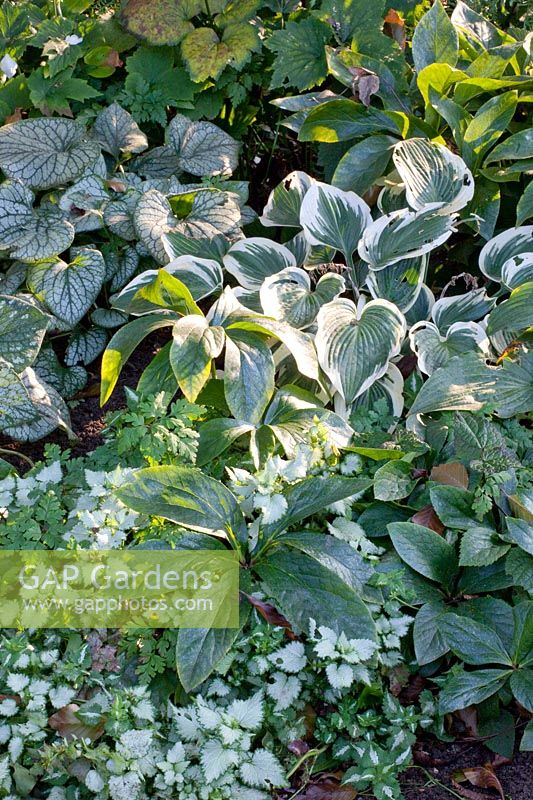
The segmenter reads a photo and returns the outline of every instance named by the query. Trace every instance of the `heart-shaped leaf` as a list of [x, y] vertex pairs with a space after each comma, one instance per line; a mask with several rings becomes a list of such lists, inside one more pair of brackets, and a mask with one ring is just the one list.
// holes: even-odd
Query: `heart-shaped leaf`
[[300, 210], [304, 197], [310, 186], [314, 184], [314, 179], [302, 171], [294, 171], [289, 174], [270, 194], [260, 219], [261, 223], [265, 226], [281, 226], [300, 227]]
[[424, 209], [420, 211], [409, 211], [401, 209], [385, 215], [368, 226], [364, 232], [358, 248], [360, 257], [369, 264], [371, 269], [378, 270], [403, 259], [424, 255], [447, 241], [453, 232], [455, 219], [454, 215], [439, 214], [433, 209]]
[[240, 69], [250, 58], [253, 51], [258, 49], [260, 41], [257, 29], [248, 22], [243, 21], [226, 27], [221, 37], [211, 28], [199, 28], [187, 34], [181, 45], [182, 53], [192, 80], [196, 82], [204, 82], [210, 79], [216, 81], [229, 63], [234, 69]]
[[487, 326], [487, 333], [492, 336], [500, 331], [515, 331], [520, 332], [533, 325], [533, 281], [521, 285], [512, 291], [510, 297], [494, 309], [489, 316]]
[[104, 280], [106, 271], [104, 259], [98, 249], [88, 248], [73, 248], [71, 252], [72, 261], [67, 263], [59, 259], [39, 262], [31, 267], [28, 274], [28, 283], [37, 296], [44, 301], [49, 308], [59, 319], [72, 326], [79, 322], [97, 298]]
[[75, 179], [99, 157], [100, 151], [98, 144], [87, 137], [84, 127], [76, 121], [62, 118], [37, 118], [18, 121], [0, 128], [0, 167], [8, 177], [19, 180], [32, 188], [46, 189], [59, 185], [63, 185]]
[[460, 156], [456, 155], [443, 146], [425, 139], [413, 138], [399, 142], [395, 147], [393, 153], [393, 161], [405, 186], [407, 203], [417, 211], [431, 204], [440, 204], [440, 213], [452, 213], [465, 207], [474, 195], [474, 182], [472, 174]]
[[338, 299], [322, 307], [318, 315], [318, 329], [316, 337], [316, 345], [320, 365], [330, 380], [334, 388], [348, 405], [361, 395], [378, 379], [386, 373], [390, 359], [399, 353], [402, 342], [406, 332], [405, 316], [393, 305], [386, 300], [373, 300], [366, 304], [359, 313], [354, 303], [346, 299]]
[[347, 192], [324, 183], [317, 182], [309, 188], [305, 195], [300, 209], [300, 222], [305, 232], [307, 239], [314, 245], [326, 245], [342, 252], [349, 263], [365, 229], [371, 222], [371, 216], [369, 206], [360, 197], [353, 192]]
[[222, 290], [223, 282], [223, 272], [219, 262], [210, 259], [187, 256], [179, 256], [166, 265], [165, 270], [185, 284], [191, 293], [192, 297], [197, 301]]
[[0, 408], [1, 430], [8, 436], [21, 441], [35, 441], [49, 434], [59, 426], [71, 434], [69, 411], [64, 401], [56, 391], [40, 379], [32, 368], [28, 367], [19, 376], [10, 366], [0, 366]]
[[328, 273], [320, 278], [314, 290], [311, 289], [311, 283], [308, 273], [296, 267], [289, 267], [265, 280], [260, 290], [260, 298], [262, 307], [265, 314], [300, 329], [305, 328], [313, 323], [321, 307], [327, 303], [333, 300], [345, 291], [345, 282], [342, 276], [335, 273]]
[[431, 316], [440, 333], [445, 334], [452, 325], [460, 322], [464, 323], [480, 320], [493, 308], [495, 300], [487, 295], [485, 290], [482, 288], [473, 290], [464, 294], [441, 298], [432, 306]]
[[121, 153], [138, 153], [144, 151], [148, 146], [147, 136], [142, 132], [130, 113], [121, 107], [118, 103], [114, 102], [98, 114], [95, 120], [93, 130], [93, 136], [104, 151], [111, 153], [118, 160]]
[[51, 319], [34, 305], [20, 298], [0, 295], [0, 360], [12, 366], [16, 372], [21, 372], [35, 361], [41, 347], [45, 334]]
[[195, 122], [180, 114], [176, 114], [166, 130], [166, 140], [178, 156], [178, 165], [180, 170], [199, 177], [204, 177], [218, 175], [230, 176], [238, 164], [239, 143], [217, 126], [209, 122]]
[[422, 321], [412, 327], [409, 334], [411, 348], [417, 354], [419, 370], [430, 376], [435, 370], [444, 365], [454, 356], [462, 354], [469, 351], [488, 350], [488, 341], [486, 333], [481, 326], [474, 322], [464, 323], [459, 322], [451, 325], [445, 336], [441, 336], [436, 325], [430, 322]]
[[123, 288], [125, 285], [136, 272], [139, 264], [139, 255], [136, 249], [132, 246], [128, 246], [119, 254], [115, 254], [115, 257], [110, 264], [109, 256], [106, 256], [106, 281], [110, 280], [109, 288], [112, 293]]
[[191, 2], [182, 2], [174, 0], [127, 0], [121, 10], [121, 20], [127, 31], [157, 46], [178, 44], [185, 34], [195, 28], [189, 20], [204, 9], [204, 4], [195, 0]]
[[266, 278], [276, 274], [288, 267], [296, 267], [296, 261], [294, 255], [285, 247], [269, 239], [261, 237], [251, 237], [240, 241], [234, 244], [223, 258], [224, 265], [228, 272], [233, 275], [244, 288], [253, 291], [258, 291]]
[[65, 354], [65, 364], [68, 366], [74, 366], [78, 364], [88, 365], [97, 358], [104, 349], [107, 343], [108, 335], [105, 329], [95, 326], [85, 331], [77, 331], [70, 336]]
[[[385, 403], [388, 415], [394, 417], [400, 417], [404, 406], [404, 398], [403, 394], [404, 384], [403, 376], [395, 364], [389, 363], [386, 373], [372, 384], [365, 392], [357, 397], [352, 405], [352, 411], [359, 408], [370, 409], [374, 408], [377, 402]], [[337, 394], [335, 401], [336, 411], [342, 416], [346, 416], [346, 411]]]
[[491, 280], [501, 282], [503, 266], [507, 260], [523, 253], [527, 253], [533, 251], [533, 225], [508, 229], [489, 240], [482, 249], [479, 256], [479, 267], [482, 273]]
[[404, 313], [414, 305], [421, 291], [427, 268], [427, 256], [420, 256], [412, 259], [403, 259], [397, 262], [377, 271], [370, 269], [366, 282], [373, 299], [384, 299], [394, 304]]

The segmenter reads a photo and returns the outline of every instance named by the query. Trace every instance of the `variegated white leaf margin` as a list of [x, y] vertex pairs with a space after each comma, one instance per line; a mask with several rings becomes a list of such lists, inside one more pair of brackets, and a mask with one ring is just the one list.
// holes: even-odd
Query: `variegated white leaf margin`
[[421, 210], [431, 205], [441, 213], [447, 214], [459, 211], [471, 201], [475, 188], [472, 174], [461, 157], [453, 153], [446, 147], [426, 139], [413, 138], [399, 142], [395, 147], [393, 153], [393, 161], [405, 187], [407, 203], [415, 210]]
[[509, 228], [489, 240], [482, 249], [479, 256], [479, 268], [484, 275], [491, 280], [501, 282], [504, 264], [510, 259], [521, 254], [533, 251], [533, 225]]
[[502, 283], [511, 290], [517, 288], [524, 283], [529, 282], [533, 280], [533, 242], [532, 245], [532, 252], [525, 252], [510, 258], [504, 262], [502, 269]]
[[163, 268], [184, 283], [187, 287], [196, 301], [200, 300], [210, 295], [221, 291], [223, 284], [223, 270], [219, 263], [212, 259], [208, 259], [191, 256], [180, 256], [172, 261]]
[[[387, 370], [383, 376], [374, 382], [370, 388], [365, 392], [357, 397], [351, 406], [352, 411], [358, 408], [373, 408], [377, 402], [385, 400], [389, 416], [400, 417], [402, 413], [404, 405], [404, 398], [403, 394], [404, 386], [404, 380], [400, 371], [396, 365], [391, 362], [388, 366]], [[335, 397], [335, 407], [338, 413], [345, 418], [346, 415], [346, 407], [343, 400], [338, 393]]]
[[477, 322], [458, 322], [451, 325], [444, 336], [440, 334], [437, 325], [428, 321], [422, 321], [412, 327], [409, 334], [411, 348], [417, 356], [419, 369], [425, 374], [430, 375], [437, 369], [447, 363], [452, 357], [472, 351], [480, 351], [486, 354], [489, 349], [489, 343], [486, 332]]
[[267, 203], [264, 208], [260, 221], [265, 227], [277, 226], [300, 227], [300, 210], [305, 195], [309, 188], [315, 183], [314, 179], [302, 171], [293, 171], [270, 193]]
[[394, 304], [405, 314], [415, 303], [421, 291], [427, 270], [428, 256], [424, 255], [410, 259], [403, 259], [380, 270], [370, 270], [365, 283], [374, 299], [385, 299]]
[[335, 391], [339, 393], [348, 407], [373, 384], [387, 372], [389, 361], [400, 352], [401, 345], [406, 333], [406, 323], [403, 315], [396, 306], [384, 300], [373, 300], [359, 308], [349, 299], [337, 299], [321, 308], [317, 320], [318, 328], [315, 341], [320, 365], [328, 377]]
[[477, 321], [483, 318], [494, 307], [495, 299], [488, 296], [485, 289], [479, 288], [460, 295], [443, 297], [436, 301], [431, 310], [431, 317], [441, 334], [445, 334], [452, 324]]
[[370, 209], [363, 199], [353, 192], [345, 191], [321, 182], [316, 182], [309, 189], [305, 195], [300, 209], [300, 223], [311, 245], [326, 245], [342, 252], [349, 264], [365, 229], [372, 221]]
[[299, 329], [306, 328], [314, 322], [321, 306], [333, 300], [345, 291], [345, 282], [343, 277], [335, 273], [329, 273], [321, 277], [313, 291], [308, 273], [298, 267], [289, 267], [265, 280], [260, 290], [260, 299], [263, 311], [266, 315], [287, 323]]
[[235, 277], [243, 288], [252, 291], [259, 291], [265, 279], [280, 272], [288, 267], [296, 267], [296, 260], [293, 254], [284, 246], [264, 237], [251, 237], [235, 243], [229, 250], [223, 258], [223, 263], [226, 270]]

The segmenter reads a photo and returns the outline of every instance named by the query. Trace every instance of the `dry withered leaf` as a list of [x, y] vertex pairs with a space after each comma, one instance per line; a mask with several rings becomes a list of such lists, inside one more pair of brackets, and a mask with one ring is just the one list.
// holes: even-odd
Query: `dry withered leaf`
[[357, 793], [353, 787], [347, 785], [345, 786], [341, 785], [339, 778], [333, 775], [322, 777], [317, 783], [308, 784], [304, 791], [298, 795], [300, 800], [355, 800]]
[[[501, 800], [505, 800], [505, 795], [500, 782], [494, 771], [492, 764], [488, 763], [482, 766], [463, 769], [454, 773], [454, 779], [459, 784], [468, 781], [474, 786], [481, 788], [494, 789], [498, 794]], [[460, 788], [464, 791], [464, 787]]]
[[286, 635], [293, 640], [298, 638], [294, 633], [289, 622], [272, 604], [262, 601], [257, 598], [242, 592], [244, 597], [254, 606], [261, 615], [269, 624], [285, 628]]
[[470, 706], [454, 712], [454, 716], [463, 724], [466, 734], [469, 736], [477, 738], [479, 735], [477, 727], [477, 711], [474, 706]]
[[22, 109], [21, 107], [17, 107], [13, 113], [5, 118], [4, 124], [7, 124], [19, 121], [22, 119]]
[[413, 523], [419, 524], [432, 530], [441, 535], [443, 534], [445, 527], [439, 518], [431, 504], [425, 506], [413, 515], [411, 519]]
[[59, 735], [69, 741], [82, 738], [94, 741], [100, 737], [104, 731], [104, 720], [95, 726], [90, 726], [83, 722], [76, 716], [76, 712], [79, 711], [80, 706], [74, 703], [65, 706], [49, 717], [48, 722], [51, 728], [59, 733]]
[[430, 474], [430, 479], [440, 484], [448, 485], [463, 489], [468, 489], [468, 473], [464, 465], [458, 462], [451, 462], [433, 467]]
[[384, 33], [394, 39], [398, 44], [402, 50], [405, 49], [406, 43], [405, 22], [394, 9], [390, 9], [388, 12], [384, 22]]

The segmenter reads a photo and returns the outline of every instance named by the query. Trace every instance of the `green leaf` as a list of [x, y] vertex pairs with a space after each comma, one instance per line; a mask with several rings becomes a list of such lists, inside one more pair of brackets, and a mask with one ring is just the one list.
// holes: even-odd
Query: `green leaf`
[[105, 278], [106, 270], [104, 259], [98, 250], [88, 247], [71, 248], [72, 261], [67, 263], [59, 259], [38, 262], [29, 268], [27, 281], [32, 290], [60, 320], [72, 326], [81, 320], [99, 295]]
[[366, 284], [373, 298], [386, 300], [397, 306], [404, 314], [413, 307], [421, 292], [427, 269], [428, 256], [420, 256], [410, 259], [403, 259], [376, 271], [371, 269], [368, 275]]
[[434, 507], [437, 514], [446, 527], [454, 529], [464, 530], [476, 524], [476, 520], [474, 512], [472, 508], [474, 497], [472, 493], [456, 487], [447, 485], [435, 485], [430, 488], [430, 494], [431, 502]]
[[189, 2], [177, 2], [173, 0], [128, 0], [121, 9], [121, 21], [127, 31], [145, 40], [154, 45], [173, 45], [178, 44], [185, 34], [195, 28], [189, 20], [205, 9], [201, 0]]
[[367, 138], [351, 147], [339, 161], [332, 178], [332, 185], [346, 191], [351, 191], [357, 194], [362, 195], [372, 187], [376, 180], [386, 173], [393, 147], [398, 142], [394, 137], [385, 135], [375, 135]]
[[88, 139], [84, 127], [75, 121], [62, 118], [37, 118], [18, 121], [0, 128], [0, 167], [8, 177], [19, 180], [32, 188], [45, 189], [61, 184], [65, 184], [75, 179], [99, 157], [101, 151], [96, 143]]
[[152, 332], [162, 327], [171, 326], [179, 318], [175, 315], [163, 316], [159, 314], [155, 314], [141, 317], [123, 326], [111, 339], [102, 357], [100, 402], [102, 406], [107, 402], [113, 391], [121, 372], [122, 368], [132, 353], [142, 340]]
[[121, 153], [138, 153], [144, 151], [148, 146], [148, 141], [146, 136], [140, 129], [131, 115], [115, 102], [98, 113], [94, 123], [93, 135], [96, 140], [105, 151], [110, 153], [118, 160]]
[[196, 461], [197, 466], [203, 466], [218, 456], [230, 447], [232, 443], [245, 434], [250, 432], [254, 429], [251, 424], [239, 422], [238, 420], [223, 418], [218, 418], [207, 421], [201, 425], [199, 432], [199, 443]]
[[421, 372], [430, 375], [438, 369], [448, 363], [451, 358], [472, 351], [480, 353], [482, 347], [487, 347], [487, 337], [486, 332], [481, 326], [474, 322], [458, 322], [450, 326], [445, 336], [441, 336], [436, 325], [428, 321], [421, 321], [412, 326], [409, 333], [411, 348], [417, 357], [417, 365]]
[[514, 619], [514, 632], [512, 644], [512, 652], [515, 663], [521, 666], [531, 666], [533, 661], [533, 602], [526, 600], [516, 605], [512, 608]]
[[447, 63], [453, 67], [457, 62], [459, 54], [459, 38], [456, 30], [439, 0], [435, 0], [431, 8], [420, 20], [415, 29], [412, 42], [412, 51], [415, 67], [418, 73], [429, 65], [436, 63]]
[[441, 621], [441, 629], [449, 647], [463, 662], [476, 666], [491, 664], [501, 664], [512, 666], [512, 660], [504, 644], [493, 627], [478, 622], [471, 618], [467, 618], [450, 612]]
[[221, 352], [225, 341], [224, 330], [218, 326], [210, 327], [204, 316], [196, 315], [191, 315], [179, 320], [173, 325], [173, 339], [169, 356], [171, 365], [178, 384], [188, 401], [194, 402], [210, 376], [212, 359], [216, 358]]
[[446, 654], [450, 649], [443, 633], [442, 626], [443, 621], [449, 612], [447, 608], [442, 602], [432, 601], [423, 605], [416, 615], [413, 628], [413, 636], [416, 659], [420, 666], [432, 663]]
[[486, 152], [504, 132], [514, 116], [518, 100], [518, 94], [514, 91], [510, 91], [491, 98], [480, 107], [473, 119], [468, 125], [464, 134], [462, 152], [467, 164], [474, 169], [480, 164]]
[[6, 362], [13, 367], [16, 372], [21, 372], [32, 364], [37, 357], [50, 323], [49, 317], [32, 304], [21, 298], [0, 295], [0, 363]]
[[482, 409], [487, 402], [492, 402], [496, 397], [495, 392], [499, 374], [498, 370], [489, 368], [483, 359], [474, 353], [469, 353], [463, 356], [456, 356], [452, 358], [443, 366], [437, 369], [422, 386], [410, 410], [410, 414], [423, 414], [436, 411], [453, 410], [476, 411]]
[[117, 495], [125, 505], [141, 513], [162, 517], [192, 530], [210, 533], [225, 539], [231, 533], [242, 541], [247, 538], [247, 529], [245, 521], [235, 497], [222, 483], [206, 475], [200, 469], [177, 466], [160, 466], [135, 471], [131, 479], [123, 484], [116, 490]]
[[528, 159], [533, 158], [533, 130], [528, 128], [512, 135], [507, 138], [501, 143], [495, 146], [487, 156], [484, 162], [484, 166], [500, 161], [520, 159]]
[[297, 552], [292, 548], [282, 548], [270, 554], [256, 567], [256, 571], [266, 586], [268, 594], [273, 597], [277, 608], [284, 614], [295, 630], [308, 633], [311, 618], [319, 625], [335, 629], [339, 633], [343, 631], [349, 637], [376, 639], [375, 627], [368, 609], [350, 584], [346, 583], [337, 575], [315, 559], [302, 552]]
[[187, 34], [184, 38], [181, 45], [182, 56], [192, 80], [198, 83], [219, 78], [224, 69], [229, 65], [235, 69], [240, 70], [249, 60], [253, 52], [260, 48], [260, 41], [257, 30], [247, 22], [241, 22], [226, 27], [220, 39], [212, 28], [199, 28]]
[[261, 337], [246, 331], [231, 330], [231, 335], [227, 336], [224, 369], [224, 382], [226, 402], [233, 416], [241, 421], [254, 425], [260, 421], [275, 389], [275, 363], [270, 349]]
[[517, 210], [516, 225], [522, 225], [527, 220], [533, 217], [533, 182], [530, 182], [524, 191], [517, 205]]
[[65, 354], [65, 364], [68, 366], [74, 366], [78, 364], [88, 365], [97, 358], [104, 349], [107, 342], [108, 336], [107, 332], [103, 329], [92, 325], [88, 330], [76, 331], [69, 338], [67, 348]]
[[40, 379], [32, 368], [28, 367], [19, 375], [9, 365], [0, 365], [0, 427], [6, 435], [21, 441], [34, 441], [46, 436], [58, 427], [73, 436], [70, 426], [70, 418], [67, 405], [54, 388], [50, 386]]
[[491, 280], [502, 282], [502, 271], [507, 261], [511, 258], [531, 252], [533, 245], [533, 225], [508, 229], [489, 240], [482, 249], [479, 255], [479, 268], [484, 275]]
[[266, 43], [267, 48], [275, 53], [275, 57], [270, 87], [274, 88], [288, 85], [295, 86], [298, 90], [303, 91], [318, 85], [324, 81], [328, 72], [325, 51], [325, 45], [331, 36], [331, 28], [324, 22], [313, 17], [309, 17], [300, 21], [290, 21], [286, 23], [283, 29], [273, 31]]
[[407, 522], [392, 522], [387, 527], [391, 539], [396, 550], [404, 562], [417, 572], [425, 577], [449, 587], [457, 573], [458, 563], [454, 548], [435, 532], [426, 527]]
[[510, 684], [512, 692], [516, 700], [529, 712], [533, 714], [533, 669], [525, 667], [514, 672], [511, 677]]
[[510, 297], [494, 309], [489, 316], [487, 326], [487, 332], [490, 337], [501, 331], [513, 331], [520, 332], [525, 329], [533, 326], [533, 280], [518, 287], [512, 291]]
[[299, 140], [304, 141], [339, 142], [382, 132], [399, 135], [399, 129], [397, 123], [383, 112], [372, 107], [366, 108], [363, 104], [345, 99], [339, 99], [326, 102], [313, 109], [307, 116], [299, 132]]
[[224, 257], [223, 262], [227, 271], [236, 278], [240, 285], [249, 291], [259, 291], [265, 279], [280, 272], [286, 268], [296, 266], [296, 261], [293, 255], [286, 247], [271, 240], [261, 237], [250, 237], [239, 241], [232, 245]]
[[533, 391], [533, 352], [527, 351], [521, 354], [518, 361], [512, 361], [504, 358], [501, 371], [498, 373], [497, 390], [494, 400], [498, 415], [505, 418], [510, 418], [515, 414], [528, 413], [531, 409], [531, 399]]
[[345, 192], [335, 187], [323, 183], [317, 182], [309, 188], [303, 200], [300, 213], [300, 221], [309, 242], [313, 245], [324, 245], [342, 251], [348, 264], [351, 258], [365, 229], [371, 222], [370, 208], [360, 197], [352, 192]]
[[447, 679], [440, 691], [439, 700], [439, 710], [441, 714], [450, 713], [484, 701], [502, 689], [511, 674], [508, 670], [494, 669], [488, 669], [456, 674]]
[[488, 296], [485, 289], [481, 288], [472, 290], [467, 293], [440, 298], [431, 309], [431, 316], [440, 332], [444, 334], [456, 323], [466, 323], [482, 319], [494, 306], [495, 300]]
[[[533, 751], [533, 720], [531, 720], [526, 727], [523, 734], [520, 745], [520, 751], [523, 752], [529, 751]], [[513, 719], [513, 727], [514, 725], [514, 717]]]
[[270, 194], [260, 219], [264, 227], [283, 226], [300, 227], [300, 209], [305, 194], [314, 182], [312, 178], [302, 171], [293, 171], [282, 182], [278, 184]]
[[377, 470], [374, 476], [374, 495], [377, 500], [388, 501], [403, 499], [411, 493], [417, 484], [417, 480], [412, 477], [413, 466], [406, 461], [396, 460], [385, 463]]
[[486, 527], [478, 526], [480, 527], [469, 527], [463, 535], [461, 539], [460, 552], [460, 566], [487, 566], [495, 562], [508, 552], [510, 546], [502, 542], [496, 531]]
[[533, 594], [533, 557], [518, 548], [513, 548], [509, 553], [507, 557], [505, 566], [506, 572], [509, 577], [509, 584], [519, 586], [526, 590], [529, 594]]
[[533, 557], [533, 526], [526, 521], [521, 519], [514, 519], [511, 517], [506, 517], [507, 532], [506, 537], [516, 544], [527, 553]]
[[389, 360], [399, 353], [405, 333], [405, 319], [395, 306], [383, 300], [374, 300], [366, 304], [360, 313], [352, 301], [345, 299], [338, 299], [322, 307], [318, 315], [318, 329], [316, 337], [316, 345], [319, 362], [335, 389], [348, 405], [365, 392], [373, 383], [387, 372]]

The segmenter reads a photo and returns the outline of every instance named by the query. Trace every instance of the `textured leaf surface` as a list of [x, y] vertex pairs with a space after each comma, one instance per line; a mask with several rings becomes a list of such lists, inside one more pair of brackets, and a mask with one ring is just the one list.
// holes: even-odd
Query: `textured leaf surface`
[[265, 226], [285, 226], [300, 227], [300, 209], [305, 194], [315, 180], [302, 171], [294, 171], [289, 174], [270, 194], [260, 219], [261, 223]]
[[121, 107], [118, 103], [114, 102], [97, 115], [93, 129], [93, 136], [101, 147], [118, 159], [121, 153], [138, 153], [144, 151], [148, 146], [147, 136], [142, 132], [130, 113]]
[[318, 182], [309, 188], [303, 200], [300, 213], [300, 222], [305, 232], [307, 239], [314, 245], [325, 245], [341, 251], [349, 261], [358, 244], [365, 229], [371, 222], [371, 216], [369, 207], [359, 196], [352, 192], [346, 192], [323, 183]]
[[424, 67], [436, 63], [445, 63], [453, 66], [457, 63], [459, 52], [459, 38], [456, 30], [439, 0], [435, 0], [434, 4], [420, 20], [414, 32], [412, 44], [413, 58], [417, 72], [421, 71]]
[[241, 286], [249, 290], [255, 291], [259, 290], [265, 279], [280, 272], [286, 268], [296, 266], [296, 260], [292, 253], [284, 246], [264, 237], [251, 237], [240, 241], [233, 245], [223, 259], [226, 270], [236, 278]]
[[185, 0], [128, 0], [121, 11], [121, 18], [124, 25], [129, 32], [157, 46], [178, 44], [186, 33], [194, 29], [190, 19], [198, 13], [203, 7], [202, 2], [185, 2]]
[[482, 249], [479, 256], [479, 267], [482, 273], [491, 280], [500, 282], [502, 277], [502, 269], [507, 260], [523, 253], [533, 252], [533, 225], [508, 229], [489, 240]]
[[321, 306], [333, 300], [345, 291], [345, 282], [342, 276], [334, 273], [323, 275], [319, 280], [314, 290], [311, 289], [311, 283], [307, 272], [296, 267], [289, 267], [265, 280], [260, 290], [260, 299], [263, 310], [266, 315], [285, 322], [299, 329], [307, 327], [314, 322]]
[[445, 336], [441, 336], [436, 325], [430, 322], [420, 322], [412, 327], [409, 334], [411, 347], [417, 356], [419, 369], [429, 376], [437, 369], [443, 366], [453, 357], [471, 351], [479, 351], [483, 348], [487, 349], [488, 343], [485, 331], [475, 322], [465, 323], [458, 322], [450, 326]]
[[41, 347], [45, 334], [50, 322], [50, 318], [33, 305], [20, 298], [0, 295], [0, 361], [6, 362], [13, 367], [16, 372], [21, 372], [35, 361]]
[[267, 42], [267, 47], [276, 54], [271, 82], [271, 87], [278, 87], [286, 85], [291, 85], [302, 91], [318, 85], [326, 78], [328, 72], [324, 45], [330, 39], [331, 31], [328, 25], [320, 20], [313, 18], [309, 18], [301, 21], [289, 21], [283, 30], [275, 31]]
[[0, 426], [5, 434], [21, 441], [34, 441], [47, 435], [59, 426], [70, 432], [70, 419], [68, 409], [64, 401], [54, 389], [38, 378], [33, 369], [28, 367], [20, 376], [9, 367], [0, 366]]
[[406, 564], [425, 577], [437, 582], [449, 586], [457, 573], [458, 563], [454, 548], [436, 533], [428, 528], [408, 522], [393, 522], [387, 526], [391, 539], [398, 554]]
[[366, 284], [373, 298], [386, 300], [397, 306], [402, 313], [407, 312], [415, 303], [421, 291], [427, 268], [427, 256], [422, 256], [411, 259], [403, 259], [380, 270], [370, 270], [366, 280]]
[[85, 331], [75, 332], [70, 336], [65, 354], [65, 365], [72, 366], [79, 364], [88, 365], [97, 358], [104, 349], [107, 343], [108, 335], [104, 329], [95, 326]]
[[239, 143], [217, 126], [209, 122], [193, 122], [179, 113], [172, 120], [167, 129], [166, 134], [167, 142], [174, 150], [178, 157], [179, 170], [201, 177], [219, 175], [231, 175], [238, 163]]
[[224, 385], [226, 401], [233, 416], [237, 419], [253, 425], [259, 422], [275, 388], [275, 371], [274, 360], [270, 349], [263, 339], [256, 335], [245, 331], [232, 332], [227, 341], [224, 366]]
[[218, 327], [210, 327], [205, 318], [199, 315], [190, 315], [176, 322], [173, 328], [173, 340], [170, 352], [170, 362], [178, 384], [186, 397], [190, 402], [194, 402], [210, 375], [212, 359], [219, 355], [224, 345], [225, 338], [223, 329]]

